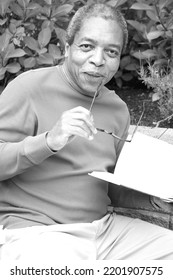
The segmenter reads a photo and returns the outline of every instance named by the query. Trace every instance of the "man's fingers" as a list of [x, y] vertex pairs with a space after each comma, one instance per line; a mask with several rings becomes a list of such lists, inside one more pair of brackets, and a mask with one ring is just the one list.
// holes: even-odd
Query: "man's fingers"
[[93, 118], [90, 114], [88, 110], [82, 107], [78, 107], [64, 113], [63, 117], [64, 121], [64, 122], [71, 123], [74, 125], [76, 120], [76, 124], [87, 130], [89, 129], [89, 134], [96, 134], [97, 132], [96, 127], [95, 129]]
[[93, 118], [88, 110], [80, 106], [64, 112], [61, 117], [57, 122], [55, 126], [52, 129], [47, 135], [47, 142], [49, 147], [53, 150], [58, 150], [65, 146], [66, 144], [74, 138], [74, 136], [78, 136], [86, 138], [90, 140], [94, 139], [93, 138], [93, 135], [97, 133], [97, 131], [94, 125]]
[[93, 135], [94, 134], [90, 133], [90, 131], [83, 127], [75, 125], [73, 126], [74, 125], [70, 125], [69, 128], [69, 134], [71, 135], [78, 136], [89, 139], [89, 140], [93, 139]]

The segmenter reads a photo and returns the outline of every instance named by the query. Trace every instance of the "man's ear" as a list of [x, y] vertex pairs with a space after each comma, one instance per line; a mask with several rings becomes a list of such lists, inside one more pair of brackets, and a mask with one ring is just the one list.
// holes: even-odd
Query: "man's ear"
[[66, 43], [65, 46], [65, 57], [68, 57], [69, 47], [70, 47], [68, 43]]

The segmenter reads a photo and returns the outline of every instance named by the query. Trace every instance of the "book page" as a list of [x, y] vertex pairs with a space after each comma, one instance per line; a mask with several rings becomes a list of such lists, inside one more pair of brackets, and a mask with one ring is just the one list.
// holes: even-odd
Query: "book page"
[[119, 158], [115, 170], [113, 174], [106, 172], [94, 172], [89, 175], [91, 175], [106, 181], [120, 185], [140, 191], [146, 193], [166, 199], [173, 201], [173, 186], [172, 173], [173, 149], [173, 145], [167, 143], [161, 140], [148, 136], [141, 133], [137, 132], [133, 138], [132, 142], [128, 143], [128, 142], [125, 143]]

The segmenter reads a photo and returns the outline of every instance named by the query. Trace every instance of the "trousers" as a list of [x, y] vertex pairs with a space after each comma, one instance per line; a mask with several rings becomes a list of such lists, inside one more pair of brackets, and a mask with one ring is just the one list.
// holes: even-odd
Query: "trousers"
[[173, 260], [173, 231], [149, 223], [141, 220], [119, 215], [112, 211], [110, 211], [102, 218], [91, 223], [61, 224], [46, 226], [36, 226], [18, 229], [0, 229], [0, 260], [11, 261], [15, 260], [30, 261], [53, 261], [62, 260], [60, 261], [77, 260], [164, 260], [166, 259]]

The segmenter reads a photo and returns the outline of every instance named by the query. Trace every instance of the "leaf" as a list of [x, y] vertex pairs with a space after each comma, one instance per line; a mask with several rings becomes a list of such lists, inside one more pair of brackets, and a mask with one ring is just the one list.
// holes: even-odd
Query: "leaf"
[[160, 21], [158, 17], [156, 12], [155, 11], [147, 10], [146, 13], [149, 18], [153, 21], [158, 22]]
[[0, 26], [2, 26], [7, 22], [8, 18], [3, 18], [5, 19], [0, 19]]
[[169, 30], [165, 32], [166, 36], [170, 38], [173, 38], [172, 32], [173, 31]]
[[64, 48], [66, 41], [66, 31], [64, 29], [57, 27], [56, 26], [55, 30], [57, 38], [59, 39], [63, 46]]
[[12, 36], [12, 34], [10, 34], [6, 29], [6, 32], [1, 36], [0, 37], [0, 53], [4, 51], [5, 51], [9, 44], [10, 40]]
[[51, 55], [47, 53], [45, 54], [40, 55], [37, 59], [38, 64], [41, 65], [53, 65], [53, 59]]
[[26, 25], [28, 24], [24, 25], [26, 26], [26, 30], [32, 31], [36, 30], [36, 25], [33, 23], [29, 23], [31, 24]]
[[22, 37], [25, 35], [25, 28], [21, 26], [17, 28], [16, 33], [15, 35], [19, 36], [23, 36]]
[[136, 71], [138, 67], [139, 66], [135, 63], [132, 63], [126, 66], [125, 67], [126, 70], [131, 71]]
[[147, 50], [142, 52], [142, 54], [145, 58], [149, 59], [147, 58], [152, 58], [157, 56], [157, 52], [153, 50], [149, 49]]
[[[39, 19], [44, 19], [42, 20], [47, 19], [47, 17], [50, 17], [51, 13], [51, 7], [45, 6], [44, 5], [41, 9], [41, 16], [40, 14]], [[45, 14], [46, 17], [44, 17]]]
[[130, 8], [130, 9], [139, 10], [146, 10], [144, 11], [148, 10], [152, 10], [155, 9], [151, 6], [147, 4], [143, 3], [134, 3]]
[[42, 8], [39, 4], [35, 3], [30, 3], [27, 8], [26, 13], [26, 19], [28, 19], [34, 17], [36, 17], [39, 13], [40, 15], [40, 11], [42, 10]]
[[173, 1], [171, 0], [172, 1], [166, 0], [160, 0], [158, 4], [159, 4], [159, 9], [162, 10], [165, 6], [169, 5], [169, 2]]
[[62, 5], [55, 9], [52, 13], [52, 17], [60, 17], [66, 15], [72, 11], [73, 7], [74, 6], [69, 4], [65, 4], [63, 5]]
[[154, 62], [154, 66], [157, 66], [160, 65], [158, 66], [167, 65], [168, 62], [166, 58], [162, 58], [162, 59], [155, 60]]
[[169, 30], [173, 30], [173, 24], [169, 26]]
[[38, 36], [38, 42], [41, 49], [46, 46], [49, 42], [51, 38], [51, 32], [50, 28], [46, 28], [42, 30], [41, 30]]
[[29, 3], [28, 7], [27, 5], [27, 10], [30, 10], [41, 9], [41, 6], [37, 3], [36, 3], [32, 2], [34, 3]]
[[153, 50], [149, 50], [151, 49], [141, 52], [140, 51], [132, 53], [132, 57], [133, 56], [138, 59], [148, 59], [152, 58], [157, 57], [157, 52]]
[[25, 38], [24, 36], [24, 40], [23, 38], [25, 45], [26, 43], [26, 46], [32, 50], [37, 51], [39, 47], [39, 45], [37, 41], [32, 37], [26, 36]]
[[156, 31], [152, 31], [146, 34], [148, 40], [150, 41], [164, 35], [165, 32], [164, 31], [154, 30]]
[[14, 58], [21, 57], [25, 55], [25, 52], [21, 49], [17, 48], [16, 50], [14, 46], [12, 43], [7, 46], [9, 47], [7, 47], [3, 57], [3, 65], [6, 65], [9, 59], [10, 58]]
[[53, 4], [52, 3], [52, 0], [44, 0], [45, 3], [49, 5]]
[[23, 24], [23, 20], [17, 20], [13, 18], [10, 20], [10, 23], [14, 24], [16, 27], [16, 28], [22, 26]]
[[5, 15], [10, 3], [12, 0], [0, 0], [0, 15], [3, 17]]
[[16, 31], [16, 25], [15, 24], [11, 22], [9, 25], [9, 30], [13, 35]]
[[19, 48], [9, 51], [7, 58], [9, 59], [10, 58], [16, 58], [24, 56], [26, 54], [25, 51]]
[[33, 57], [28, 57], [30, 58], [26, 58], [23, 63], [25, 68], [29, 68], [30, 69], [36, 66], [36, 59]]
[[157, 92], [156, 92], [152, 94], [152, 99], [153, 103], [155, 101], [157, 101], [161, 98], [159, 93]]
[[121, 88], [122, 88], [123, 83], [121, 79], [120, 78], [116, 78], [115, 80], [118, 87]]
[[24, 18], [24, 13], [23, 9], [19, 6], [20, 5], [14, 2], [10, 5], [11, 9], [11, 10], [13, 13], [21, 18]]
[[129, 24], [133, 27], [138, 31], [140, 32], [144, 32], [146, 28], [146, 26], [144, 24], [134, 20], [127, 20], [128, 24]]
[[39, 55], [44, 54], [47, 52], [47, 48], [41, 48], [43, 49], [38, 49], [37, 52]]
[[27, 7], [30, 1], [31, 0], [17, 0], [18, 3], [25, 11]]
[[4, 79], [6, 71], [6, 68], [4, 67], [0, 67], [0, 80]]
[[122, 75], [122, 71], [120, 70], [118, 70], [114, 76], [115, 79], [120, 78]]
[[45, 20], [44, 20], [41, 26], [41, 29], [49, 28], [50, 30], [54, 30], [54, 26], [52, 26], [53, 22], [47, 19]]
[[122, 58], [120, 64], [121, 68], [123, 68], [130, 63], [131, 59], [132, 58], [128, 55], [123, 57]]
[[140, 59], [144, 59], [144, 57], [140, 51], [136, 51], [130, 54], [132, 55], [132, 56], [140, 60]]
[[133, 75], [129, 73], [124, 74], [122, 75], [122, 79], [125, 81], [129, 81], [133, 79]]
[[53, 44], [49, 44], [48, 50], [50, 55], [53, 55], [51, 56], [55, 59], [60, 59], [61, 57], [61, 52], [58, 46], [57, 46]]
[[128, 1], [126, 0], [111, 0], [107, 2], [107, 4], [114, 7], [118, 7], [122, 5]]
[[15, 62], [13, 63], [11, 63], [6, 66], [6, 70], [11, 73], [16, 73], [20, 71], [21, 67], [19, 63]]

